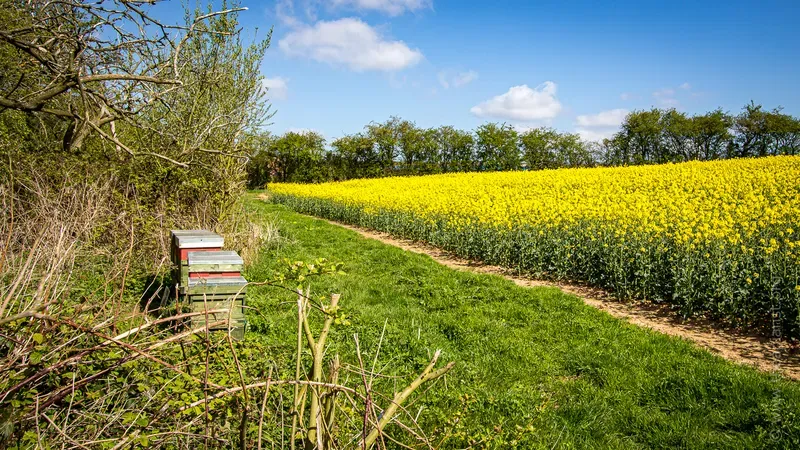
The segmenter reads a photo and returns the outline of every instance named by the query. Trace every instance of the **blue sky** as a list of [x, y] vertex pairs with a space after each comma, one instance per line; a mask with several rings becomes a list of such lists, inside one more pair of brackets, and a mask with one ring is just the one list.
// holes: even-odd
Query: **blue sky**
[[800, 32], [796, 29], [800, 11], [800, 1], [617, 1], [613, 2], [577, 1], [319, 0], [282, 0], [266, 2], [242, 1], [250, 9], [239, 16], [246, 35], [259, 27], [261, 35], [274, 24], [273, 40], [262, 67], [276, 113], [268, 129], [276, 135], [288, 130], [313, 129], [330, 139], [360, 131], [365, 124], [397, 115], [427, 128], [446, 124], [469, 130], [487, 121], [508, 122], [520, 128], [548, 125], [595, 140], [612, 134], [627, 111], [652, 107], [673, 107], [689, 113], [701, 113], [719, 107], [735, 113], [752, 100], [770, 109], [781, 105], [789, 114], [800, 115]]

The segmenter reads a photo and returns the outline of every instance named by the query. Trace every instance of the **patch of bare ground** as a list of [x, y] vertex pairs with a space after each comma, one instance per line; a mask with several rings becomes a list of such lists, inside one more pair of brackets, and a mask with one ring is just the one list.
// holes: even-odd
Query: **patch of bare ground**
[[780, 373], [791, 379], [800, 380], [800, 352], [797, 344], [768, 336], [753, 330], [742, 330], [725, 327], [713, 321], [702, 319], [683, 319], [666, 305], [638, 301], [632, 302], [621, 301], [606, 291], [584, 285], [540, 280], [518, 275], [507, 269], [457, 257], [438, 248], [422, 243], [396, 238], [390, 235], [332, 221], [328, 222], [354, 231], [365, 237], [409, 251], [428, 255], [441, 264], [453, 269], [501, 276], [522, 287], [553, 287], [580, 298], [587, 304], [635, 325], [648, 328], [661, 333], [686, 339], [707, 350], [729, 360], [754, 367], [765, 372]]

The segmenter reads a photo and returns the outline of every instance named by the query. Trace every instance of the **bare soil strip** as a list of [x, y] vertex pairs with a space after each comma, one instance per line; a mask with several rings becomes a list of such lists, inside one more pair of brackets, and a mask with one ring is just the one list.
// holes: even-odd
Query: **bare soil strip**
[[522, 287], [553, 287], [578, 297], [587, 304], [638, 326], [645, 327], [664, 334], [680, 337], [731, 361], [752, 366], [766, 372], [778, 372], [791, 379], [800, 380], [800, 352], [798, 346], [784, 340], [745, 331], [723, 328], [711, 321], [699, 319], [683, 320], [667, 307], [644, 302], [626, 303], [615, 298], [605, 290], [574, 284], [546, 281], [523, 277], [512, 273], [506, 269], [460, 258], [432, 246], [393, 237], [387, 234], [331, 221], [326, 222], [349, 229], [369, 238], [413, 252], [428, 255], [441, 264], [453, 269], [501, 276]]

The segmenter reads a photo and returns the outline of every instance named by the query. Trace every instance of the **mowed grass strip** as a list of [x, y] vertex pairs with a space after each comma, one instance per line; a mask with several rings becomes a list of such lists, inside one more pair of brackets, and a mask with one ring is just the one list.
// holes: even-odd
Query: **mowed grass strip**
[[[364, 351], [373, 355], [385, 323], [386, 331], [378, 365], [386, 375], [411, 377], [423, 367], [435, 349], [443, 349], [443, 360], [458, 363], [451, 374], [408, 406], [435, 439], [450, 434], [443, 447], [463, 447], [474, 441], [486, 447], [555, 448], [794, 448], [800, 445], [800, 384], [725, 361], [682, 340], [639, 328], [585, 305], [580, 299], [553, 288], [522, 288], [498, 276], [462, 272], [446, 268], [425, 255], [416, 254], [364, 238], [352, 231], [251, 198], [248, 206], [261, 214], [274, 217], [287, 243], [262, 255], [259, 262], [246, 270], [249, 281], [267, 279], [283, 258], [309, 261], [320, 258], [343, 262], [347, 275], [314, 279], [312, 287], [317, 294], [339, 293], [352, 324], [335, 328], [328, 354], [339, 353], [346, 362], [355, 363], [353, 334], [358, 333]], [[252, 339], [260, 339], [275, 348], [277, 363], [290, 369], [296, 328], [292, 296], [264, 287], [251, 289], [248, 301], [260, 314], [249, 314]], [[389, 394], [397, 380], [385, 379], [382, 386]]]

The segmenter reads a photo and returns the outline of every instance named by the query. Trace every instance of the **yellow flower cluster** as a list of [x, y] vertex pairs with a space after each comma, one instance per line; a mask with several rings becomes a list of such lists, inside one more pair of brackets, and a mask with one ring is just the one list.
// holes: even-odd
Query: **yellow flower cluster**
[[325, 199], [371, 211], [403, 211], [424, 219], [445, 219], [452, 225], [480, 223], [486, 225], [512, 228], [516, 225], [532, 225], [541, 228], [569, 228], [572, 224], [589, 223], [623, 236], [629, 233], [668, 236], [676, 242], [691, 245], [700, 242], [723, 240], [731, 244], [742, 244], [770, 229], [769, 235], [759, 247], [769, 252], [796, 246], [798, 233], [793, 232], [800, 222], [800, 156], [777, 157], [615, 168], [569, 169], [527, 172], [460, 173], [418, 177], [400, 177], [319, 184], [271, 184], [272, 192], [300, 197]]

